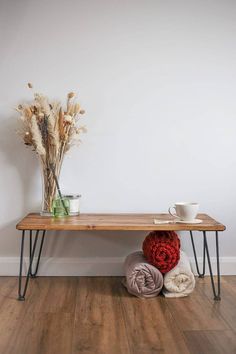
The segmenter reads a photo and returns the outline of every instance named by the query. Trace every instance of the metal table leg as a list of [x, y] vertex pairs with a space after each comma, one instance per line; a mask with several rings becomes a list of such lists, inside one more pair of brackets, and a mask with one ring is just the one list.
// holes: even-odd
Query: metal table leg
[[29, 265], [26, 274], [26, 278], [24, 286], [22, 284], [22, 272], [23, 264], [24, 252], [25, 236], [25, 232], [28, 230], [23, 230], [22, 233], [21, 247], [20, 258], [19, 282], [18, 293], [18, 300], [20, 301], [24, 301], [28, 285], [29, 279], [32, 275], [32, 277], [36, 277], [39, 265], [42, 249], [45, 235], [45, 231], [44, 230], [42, 236], [41, 240], [40, 247], [36, 263], [36, 268], [34, 272], [32, 272], [32, 266], [38, 241], [39, 237], [39, 234], [40, 230], [36, 230], [36, 234], [34, 239], [33, 246], [32, 245], [32, 231], [30, 231], [29, 243], [29, 250], [30, 248], [29, 257]]
[[214, 296], [214, 300], [219, 301], [221, 300], [220, 293], [220, 273], [219, 254], [219, 246], [218, 235], [218, 231], [215, 232], [216, 250], [217, 269], [217, 289], [216, 291], [216, 286], [214, 282], [213, 274], [211, 265], [211, 261], [210, 257], [209, 252], [207, 241], [206, 231], [203, 232], [205, 243], [205, 245], [208, 262], [209, 269], [211, 280], [212, 288]]
[[204, 278], [205, 272], [205, 244], [204, 235], [203, 238], [203, 267], [202, 274], [199, 270], [199, 266], [197, 258], [195, 246], [193, 237], [193, 233], [194, 232], [190, 231], [191, 240], [193, 249], [194, 257], [197, 271], [199, 278]]
[[220, 272], [219, 251], [218, 231], [215, 231], [216, 249], [217, 270], [217, 287], [215, 284], [212, 269], [211, 260], [208, 247], [206, 231], [203, 231], [203, 271], [204, 272], [200, 273], [199, 268], [196, 252], [195, 246], [193, 238], [193, 234], [191, 230], [190, 232], [191, 240], [192, 244], [195, 261], [197, 271], [199, 278], [203, 278], [205, 274], [205, 256], [206, 254], [207, 258], [212, 287], [214, 298], [214, 300], [219, 301], [221, 300], [220, 293]]
[[[43, 245], [46, 231], [44, 230], [43, 229], [42, 234], [41, 241], [39, 249], [39, 251], [36, 264], [35, 270], [36, 271], [32, 272], [32, 267], [31, 265], [30, 272], [30, 277], [35, 278], [37, 275], [38, 270], [39, 266], [39, 264], [41, 256]], [[29, 256], [31, 260], [32, 254], [32, 230], [30, 230], [30, 239], [29, 252]], [[39, 234], [39, 230], [37, 230], [35, 238]]]

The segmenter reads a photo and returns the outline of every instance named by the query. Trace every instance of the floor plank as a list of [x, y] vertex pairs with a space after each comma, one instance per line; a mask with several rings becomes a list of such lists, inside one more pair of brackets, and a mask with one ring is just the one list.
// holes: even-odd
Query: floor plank
[[14, 316], [14, 318], [17, 314], [21, 314], [22, 310], [22, 306], [21, 306], [20, 302], [17, 301], [17, 296], [18, 282], [16, 277], [0, 277], [0, 313], [3, 318], [5, 313], [8, 317]]
[[114, 278], [95, 277], [79, 278], [76, 305], [75, 322], [73, 342], [73, 354], [90, 354], [94, 352], [101, 354], [126, 354], [130, 353], [127, 335], [123, 317], [122, 315], [120, 299], [119, 295], [120, 279]]
[[25, 316], [23, 323], [19, 320], [11, 336], [10, 341], [3, 343], [2, 344], [4, 351], [0, 351], [1, 353], [8, 354], [17, 354], [21, 353], [28, 354], [50, 354], [55, 353], [60, 354], [71, 353], [73, 326], [73, 314], [47, 313], [32, 313]]
[[[191, 296], [183, 298], [174, 298], [168, 299], [167, 305], [171, 312], [171, 313], [176, 320], [180, 329], [184, 331], [191, 330], [225, 330], [230, 329], [228, 324], [220, 314], [218, 310], [218, 303], [214, 301], [211, 294], [211, 298], [204, 296], [200, 290], [199, 292], [198, 283], [195, 289]], [[209, 290], [212, 291], [210, 284], [209, 285]]]
[[128, 335], [132, 353], [137, 354], [171, 353], [173, 354], [178, 353], [180, 354], [189, 353], [182, 334], [177, 327], [175, 319], [172, 316], [166, 305], [166, 300], [160, 296], [159, 297], [146, 300], [137, 298], [127, 293], [125, 289], [120, 289], [121, 299], [126, 326], [126, 330]]
[[236, 353], [236, 332], [229, 330], [225, 331], [185, 331], [184, 334], [191, 354], [232, 354]]
[[31, 312], [58, 313], [75, 313], [76, 296], [78, 277], [41, 277], [32, 280], [31, 285], [31, 289], [27, 301]]
[[[217, 312], [228, 324], [230, 328], [236, 331], [236, 277], [227, 276], [223, 276], [221, 282], [221, 302], [214, 302], [213, 305]], [[202, 296], [207, 298], [212, 301], [212, 292], [211, 287], [210, 280], [207, 276], [205, 279], [198, 279], [197, 284], [198, 290], [202, 292]]]

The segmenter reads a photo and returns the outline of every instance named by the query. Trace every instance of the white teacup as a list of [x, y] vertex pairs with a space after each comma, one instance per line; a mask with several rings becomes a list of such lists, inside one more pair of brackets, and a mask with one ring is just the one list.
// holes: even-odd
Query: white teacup
[[[199, 206], [199, 204], [194, 202], [179, 202], [174, 204], [174, 206], [169, 208], [169, 214], [183, 221], [193, 221], [196, 217], [198, 212]], [[172, 213], [172, 209], [176, 210], [175, 211], [175, 213]]]

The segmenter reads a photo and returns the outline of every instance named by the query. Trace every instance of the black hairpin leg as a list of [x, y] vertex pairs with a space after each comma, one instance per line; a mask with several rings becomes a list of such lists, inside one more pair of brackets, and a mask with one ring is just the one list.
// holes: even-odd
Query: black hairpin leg
[[36, 233], [34, 241], [32, 247], [32, 231], [30, 231], [30, 251], [29, 264], [26, 276], [26, 278], [24, 286], [22, 286], [22, 273], [23, 263], [24, 253], [25, 235], [25, 231], [27, 230], [23, 230], [22, 233], [21, 247], [20, 260], [19, 282], [18, 293], [18, 300], [23, 301], [25, 300], [25, 297], [27, 289], [30, 276], [35, 277], [37, 273], [43, 245], [45, 233], [45, 231], [43, 231], [43, 233], [40, 245], [36, 267], [35, 271], [32, 274], [32, 266], [34, 258], [40, 230], [37, 230]]
[[207, 240], [206, 231], [203, 231], [203, 270], [200, 274], [199, 267], [196, 252], [195, 246], [193, 238], [193, 234], [191, 230], [190, 232], [191, 240], [192, 244], [195, 261], [197, 271], [199, 278], [203, 278], [205, 274], [205, 260], [207, 255], [207, 258], [212, 288], [214, 297], [214, 301], [215, 300], [221, 301], [220, 292], [220, 271], [219, 252], [218, 231], [215, 231], [216, 249], [217, 270], [217, 287], [215, 284], [212, 270], [211, 261]]
[[[208, 261], [209, 271], [211, 279], [212, 288], [214, 296], [214, 300], [219, 301], [221, 300], [220, 293], [220, 271], [219, 252], [219, 246], [218, 235], [218, 231], [215, 231], [216, 250], [217, 269], [217, 285], [215, 285], [211, 264], [211, 260], [210, 258], [208, 246], [207, 242], [206, 231], [203, 231], [204, 239], [205, 243], [206, 253]], [[217, 286], [217, 290], [216, 288]]]
[[197, 258], [195, 246], [194, 242], [193, 235], [192, 231], [190, 231], [191, 240], [193, 249], [194, 257], [197, 271], [199, 278], [204, 278], [205, 272], [205, 250], [206, 252], [205, 245], [205, 240], [203, 235], [203, 268], [202, 273], [200, 273], [199, 268], [199, 266]]
[[[40, 259], [44, 241], [46, 231], [44, 230], [42, 233], [42, 235], [39, 250], [37, 259], [36, 263], [35, 270], [36, 271], [32, 272], [32, 266], [31, 264], [30, 271], [30, 277], [35, 278], [37, 275], [38, 270], [39, 266]], [[31, 260], [32, 254], [32, 230], [30, 230], [30, 237], [29, 254]], [[35, 237], [39, 234], [39, 230], [38, 230]]]

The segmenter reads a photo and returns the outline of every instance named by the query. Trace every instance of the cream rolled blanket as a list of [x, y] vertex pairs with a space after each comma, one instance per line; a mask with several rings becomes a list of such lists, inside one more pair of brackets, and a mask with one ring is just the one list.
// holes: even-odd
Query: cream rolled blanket
[[126, 258], [124, 266], [126, 279], [123, 282], [129, 293], [141, 298], [149, 298], [157, 296], [160, 292], [163, 286], [163, 276], [159, 270], [155, 267], [148, 263], [141, 251], [138, 251], [131, 254]]
[[192, 272], [189, 260], [186, 254], [182, 251], [180, 251], [180, 259], [178, 264], [174, 268], [164, 275], [164, 282], [163, 293], [165, 297], [184, 297], [190, 294], [194, 290], [195, 284], [195, 278]]

